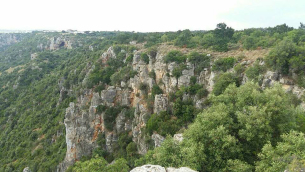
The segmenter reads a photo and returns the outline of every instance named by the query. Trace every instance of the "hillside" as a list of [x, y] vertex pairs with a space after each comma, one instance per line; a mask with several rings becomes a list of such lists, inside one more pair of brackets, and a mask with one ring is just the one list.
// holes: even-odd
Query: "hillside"
[[99, 171], [127, 171], [145, 164], [153, 164], [165, 167], [186, 167], [200, 171], [263, 171], [268, 168], [272, 171], [296, 170], [304, 168], [304, 148], [305, 116], [304, 109], [305, 29], [292, 29], [285, 24], [270, 28], [246, 29], [242, 31], [236, 31], [222, 23], [214, 30], [206, 32], [192, 32], [188, 30], [162, 33], [106, 32], [88, 32], [75, 34], [63, 32], [38, 32], [14, 34], [0, 34], [0, 158], [0, 171], [21, 171], [26, 168], [32, 171]]

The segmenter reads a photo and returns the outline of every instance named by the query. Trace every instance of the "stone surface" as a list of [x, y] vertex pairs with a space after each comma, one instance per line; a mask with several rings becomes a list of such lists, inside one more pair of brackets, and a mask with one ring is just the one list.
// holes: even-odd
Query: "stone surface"
[[25, 167], [23, 170], [23, 172], [31, 172], [30, 168], [29, 167]]
[[164, 167], [157, 165], [142, 165], [144, 166], [134, 168], [134, 169], [129, 172], [166, 172], [166, 169]]
[[168, 104], [168, 100], [166, 96], [162, 94], [158, 94], [160, 95], [155, 95], [154, 108], [154, 113], [158, 113], [162, 111], [166, 111], [167, 109]]
[[153, 165], [147, 164], [149, 165], [144, 165], [140, 167], [137, 167], [130, 171], [131, 172], [196, 172], [196, 171], [191, 169], [187, 167], [175, 168], [169, 167], [171, 168], [165, 168], [161, 166], [157, 165]]
[[174, 140], [178, 142], [182, 142], [183, 140], [183, 135], [181, 134], [175, 134], [173, 138]]
[[182, 167], [177, 169], [175, 168], [169, 167], [171, 168], [167, 168], [166, 171], [167, 172], [196, 172], [196, 171], [191, 169], [187, 167]]
[[160, 147], [162, 143], [165, 139], [164, 137], [158, 134], [154, 133], [152, 136], [152, 140], [154, 140], [154, 146], [156, 147]]

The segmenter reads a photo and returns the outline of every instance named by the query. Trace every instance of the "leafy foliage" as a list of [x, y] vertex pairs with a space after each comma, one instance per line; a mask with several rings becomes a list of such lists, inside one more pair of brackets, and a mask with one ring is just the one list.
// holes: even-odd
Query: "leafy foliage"
[[221, 58], [215, 61], [212, 67], [212, 70], [215, 71], [221, 71], [226, 72], [228, 69], [233, 68], [234, 65], [236, 61], [236, 59], [232, 57], [229, 57], [225, 58]]
[[164, 61], [167, 63], [173, 62], [180, 63], [181, 63], [185, 62], [186, 58], [187, 57], [180, 52], [181, 51], [174, 50], [172, 51], [171, 51], [164, 57]]
[[[182, 143], [179, 143], [171, 138], [167, 138], [162, 145], [154, 150], [149, 152], [142, 158], [138, 160], [136, 164], [150, 163], [157, 164], [164, 166], [172, 166], [176, 167], [187, 166], [200, 171], [252, 171], [257, 163], [256, 169], [264, 171], [267, 167], [272, 171], [284, 170], [287, 165], [296, 169], [303, 164], [304, 157], [302, 143], [304, 139], [303, 134], [294, 133], [280, 137], [281, 135], [297, 129], [296, 118], [297, 111], [288, 96], [279, 85], [262, 91], [257, 85], [250, 82], [238, 88], [234, 85], [230, 85], [222, 95], [210, 97], [211, 106], [198, 115], [195, 121], [184, 133]], [[271, 145], [278, 145], [275, 152]], [[280, 161], [282, 156], [289, 161]], [[275, 163], [271, 163], [277, 161], [285, 165]], [[282, 137], [285, 143], [281, 143]]]

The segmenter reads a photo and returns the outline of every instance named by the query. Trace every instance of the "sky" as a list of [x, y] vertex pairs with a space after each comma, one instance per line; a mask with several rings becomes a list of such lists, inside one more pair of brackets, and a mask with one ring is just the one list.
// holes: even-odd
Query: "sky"
[[119, 31], [154, 32], [174, 31], [187, 29], [194, 30], [211, 30], [215, 28], [218, 23], [224, 22], [229, 26], [239, 30], [247, 28], [253, 28], [274, 26], [285, 23], [290, 26], [297, 28], [301, 22], [305, 23], [305, 0], [0, 0], [1, 7], [0, 14], [0, 30], [63, 30], [72, 29], [82, 31]]

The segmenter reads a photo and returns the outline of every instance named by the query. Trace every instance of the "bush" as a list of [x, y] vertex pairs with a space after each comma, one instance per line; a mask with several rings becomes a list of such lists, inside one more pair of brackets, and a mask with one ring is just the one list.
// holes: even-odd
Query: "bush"
[[141, 56], [141, 60], [142, 60], [147, 64], [149, 64], [149, 57], [146, 53], [142, 53]]
[[155, 45], [154, 47], [150, 47], [148, 50], [148, 54], [154, 59], [156, 58], [157, 52], [157, 48]]
[[200, 54], [197, 52], [193, 52], [188, 55], [188, 60], [192, 63], [194, 64], [195, 68], [195, 73], [198, 74], [205, 68], [209, 68], [210, 66], [210, 57], [205, 54]]
[[134, 55], [135, 54], [130, 54], [126, 59], [126, 63], [132, 63]]
[[207, 89], [203, 88], [202, 88], [198, 90], [196, 94], [197, 94], [198, 98], [200, 99], [207, 96], [208, 94], [208, 93]]
[[167, 134], [173, 135], [180, 129], [178, 121], [171, 118], [171, 115], [164, 111], [157, 114], [152, 114], [147, 123], [146, 128], [146, 132], [150, 135], [151, 135], [155, 132], [163, 136], [169, 135]]
[[154, 70], [153, 69], [150, 73], [149, 71], [149, 77], [155, 80], [156, 78], [156, 74]]
[[163, 90], [157, 85], [153, 85], [151, 95], [152, 93], [153, 98], [154, 97], [156, 96], [154, 95], [163, 94]]
[[187, 67], [185, 64], [180, 64], [180, 65], [174, 68], [172, 72], [172, 75], [177, 78], [178, 78], [182, 75], [182, 71], [188, 68]]
[[164, 61], [167, 63], [174, 62], [179, 63], [177, 64], [185, 62], [187, 57], [180, 52], [181, 51], [174, 50], [172, 51], [171, 51], [164, 57]]
[[271, 50], [269, 54], [266, 58], [266, 61], [267, 65], [271, 67], [275, 70], [277, 70], [284, 74], [288, 74], [289, 72], [289, 62], [293, 57], [297, 55], [297, 48], [295, 43], [293, 43], [293, 41], [289, 39], [285, 39], [279, 43], [275, 48]]
[[191, 86], [192, 85], [196, 84], [197, 80], [197, 77], [195, 76], [191, 76], [190, 81]]
[[236, 61], [236, 59], [232, 57], [228, 57], [226, 58], [222, 58], [215, 61], [212, 67], [212, 71], [221, 71], [225, 72], [229, 69], [233, 67]]
[[114, 126], [115, 120], [117, 116], [121, 111], [121, 107], [110, 107], [108, 108], [107, 108], [105, 112], [104, 119], [105, 128], [110, 131], [112, 131], [112, 130]]
[[254, 63], [254, 65], [248, 68], [245, 73], [246, 73], [246, 76], [250, 79], [248, 80], [253, 80], [255, 82], [259, 82], [262, 78], [264, 76], [262, 76], [265, 72], [265, 67], [260, 65], [259, 65], [258, 61]]
[[237, 78], [234, 74], [230, 73], [226, 73], [222, 74], [215, 79], [216, 82], [215, 82], [213, 90], [213, 94], [218, 95], [222, 94], [229, 85], [234, 83], [237, 86], [239, 86], [239, 82], [238, 77]]
[[131, 66], [126, 66], [124, 67], [115, 73], [110, 77], [111, 81], [111, 82], [113, 85], [120, 84], [122, 80], [123, 81], [125, 82], [129, 79], [135, 76], [136, 74], [137, 76], [137, 71], [134, 71]]
[[147, 91], [148, 89], [148, 85], [145, 83], [140, 83], [139, 88], [139, 89], [143, 91]]

